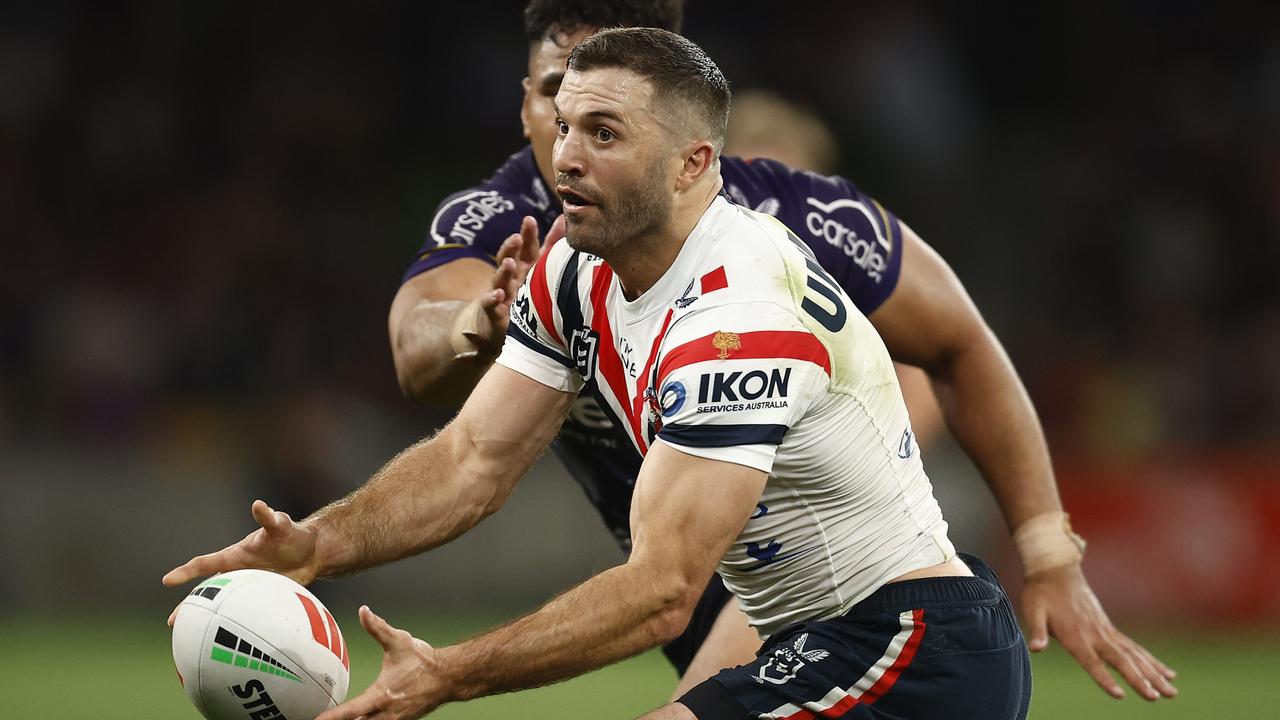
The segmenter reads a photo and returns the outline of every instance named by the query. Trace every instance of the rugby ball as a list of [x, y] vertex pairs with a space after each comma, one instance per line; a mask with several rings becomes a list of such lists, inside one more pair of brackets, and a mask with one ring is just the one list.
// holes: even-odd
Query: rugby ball
[[349, 686], [349, 656], [346, 644], [334, 617], [309, 590], [281, 574], [259, 570], [237, 570], [212, 577], [199, 584], [180, 604], [172, 633], [173, 657], [180, 682], [192, 703], [208, 720], [308, 720], [344, 701]]

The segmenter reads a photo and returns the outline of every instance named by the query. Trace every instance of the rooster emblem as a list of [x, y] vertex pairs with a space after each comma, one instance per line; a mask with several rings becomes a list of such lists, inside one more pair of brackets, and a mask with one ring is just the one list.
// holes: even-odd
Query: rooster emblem
[[719, 359], [723, 360], [728, 358], [730, 353], [741, 349], [741, 339], [737, 333], [720, 331], [714, 334], [712, 338], [712, 346], [719, 351]]
[[804, 632], [796, 640], [791, 647], [781, 647], [774, 651], [773, 657], [760, 669], [756, 678], [756, 682], [767, 682], [775, 684], [783, 684], [794, 678], [800, 669], [808, 663], [816, 663], [828, 657], [830, 653], [826, 650], [819, 649], [808, 651], [804, 650], [809, 634]]

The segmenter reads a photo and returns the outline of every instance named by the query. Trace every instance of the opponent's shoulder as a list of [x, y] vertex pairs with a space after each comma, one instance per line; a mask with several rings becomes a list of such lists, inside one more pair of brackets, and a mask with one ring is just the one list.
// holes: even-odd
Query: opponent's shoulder
[[893, 213], [846, 178], [796, 170], [776, 161], [765, 159], [744, 160], [728, 157], [723, 159], [722, 171], [727, 193], [741, 205], [765, 212], [778, 218], [812, 251], [816, 259], [853, 298], [862, 311], [869, 314], [893, 292], [901, 265], [902, 235], [899, 223]]
[[891, 245], [895, 220], [890, 212], [851, 181], [844, 177], [794, 169], [780, 162], [765, 158], [745, 159], [725, 156], [722, 160], [722, 174], [728, 194], [741, 205], [776, 216], [799, 234], [804, 229], [833, 245], [839, 245], [839, 239], [823, 236], [838, 234], [822, 226], [832, 219], [837, 223], [856, 224], [862, 235], [875, 238], [884, 246]]
[[423, 243], [401, 279], [406, 282], [419, 274], [464, 258], [472, 258], [492, 263], [506, 238], [519, 231], [524, 216], [532, 216], [537, 223], [540, 236], [544, 236], [559, 213], [559, 207], [554, 204], [538, 172], [530, 147], [514, 154], [488, 179], [479, 184], [451, 194], [438, 205], [428, 226]]
[[455, 246], [497, 247], [510, 234], [519, 230], [520, 222], [525, 215], [531, 215], [537, 219], [541, 230], [545, 231], [558, 212], [536, 169], [530, 147], [511, 156], [490, 178], [478, 184], [450, 195], [438, 205], [429, 229], [428, 243], [434, 241], [437, 250]]

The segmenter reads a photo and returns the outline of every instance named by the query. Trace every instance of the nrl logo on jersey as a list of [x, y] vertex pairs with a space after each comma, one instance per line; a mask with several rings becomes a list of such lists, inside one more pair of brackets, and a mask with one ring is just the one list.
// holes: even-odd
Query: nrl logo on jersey
[[828, 657], [830, 653], [826, 650], [818, 650], [806, 651], [804, 647], [810, 634], [804, 632], [796, 640], [792, 647], [783, 646], [775, 650], [773, 655], [753, 679], [760, 683], [784, 684], [795, 677], [799, 670], [807, 664], [818, 662]]
[[579, 373], [584, 379], [589, 380], [595, 376], [597, 367], [599, 335], [596, 331], [585, 328], [575, 329], [571, 339], [570, 348], [571, 355]]

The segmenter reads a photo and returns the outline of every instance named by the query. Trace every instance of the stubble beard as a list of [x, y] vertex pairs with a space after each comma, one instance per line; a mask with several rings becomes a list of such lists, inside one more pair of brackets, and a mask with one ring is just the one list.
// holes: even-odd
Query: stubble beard
[[650, 166], [640, 181], [630, 187], [622, 188], [596, 207], [600, 217], [586, 223], [566, 215], [566, 240], [573, 249], [600, 257], [615, 265], [624, 262], [626, 258], [647, 251], [647, 238], [653, 238], [658, 230], [669, 221], [672, 203], [671, 194], [665, 186], [662, 159], [658, 157]]

